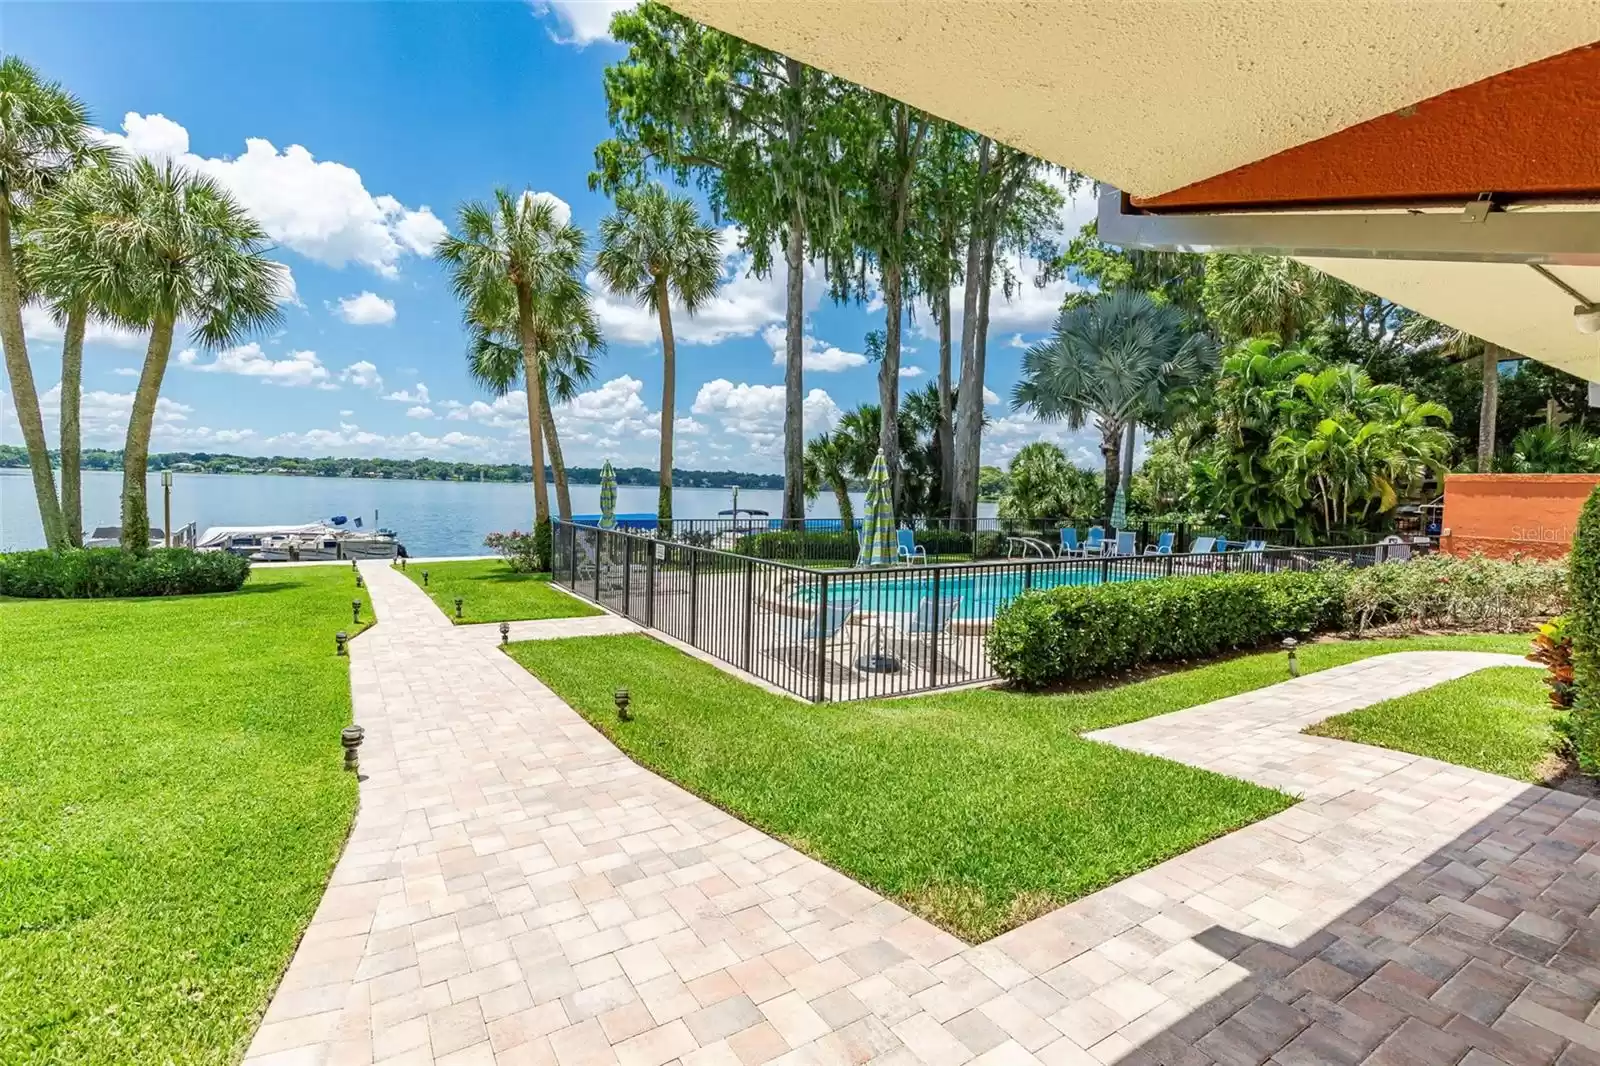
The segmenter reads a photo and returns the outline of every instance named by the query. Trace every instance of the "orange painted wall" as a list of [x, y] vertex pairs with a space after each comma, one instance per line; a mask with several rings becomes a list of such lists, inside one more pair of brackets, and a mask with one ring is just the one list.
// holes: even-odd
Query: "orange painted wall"
[[1506, 198], [1588, 196], [1600, 191], [1600, 151], [1596, 150], [1595, 122], [1600, 110], [1600, 46], [1583, 47], [1476, 82], [1163, 195], [1133, 201], [1145, 210], [1352, 204], [1392, 201], [1466, 200], [1488, 191]]
[[1544, 558], [1568, 555], [1579, 512], [1593, 489], [1600, 484], [1600, 475], [1534, 474], [1448, 474], [1445, 483], [1443, 523], [1440, 547], [1446, 553], [1465, 557], [1477, 553], [1504, 559], [1518, 553]]

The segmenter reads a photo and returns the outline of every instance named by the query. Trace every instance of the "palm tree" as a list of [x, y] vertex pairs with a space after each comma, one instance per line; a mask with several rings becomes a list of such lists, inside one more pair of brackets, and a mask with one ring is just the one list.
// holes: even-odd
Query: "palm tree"
[[1400, 340], [1454, 362], [1477, 358], [1481, 361], [1481, 395], [1478, 432], [1476, 470], [1479, 474], [1492, 472], [1496, 448], [1499, 364], [1510, 355], [1504, 348], [1420, 315], [1408, 316], [1400, 331]]
[[807, 498], [814, 498], [824, 486], [834, 492], [842, 530], [848, 532], [854, 529], [853, 503], [849, 495], [849, 484], [854, 471], [846, 442], [832, 434], [825, 432], [807, 442], [804, 452], [804, 487]]
[[90, 255], [40, 264], [38, 276], [44, 290], [76, 292], [89, 306], [114, 309], [117, 318], [149, 330], [150, 338], [129, 421], [123, 458], [122, 547], [141, 552], [148, 549], [147, 459], [154, 415], [178, 322], [192, 323], [191, 337], [196, 344], [213, 349], [238, 343], [254, 332], [271, 328], [281, 319], [277, 301], [284, 285], [284, 268], [264, 255], [267, 233], [217, 182], [177, 166], [141, 160], [128, 167], [112, 168], [100, 180], [101, 211]]
[[42, 80], [32, 67], [14, 54], [0, 59], [0, 336], [13, 400], [29, 460], [46, 545], [56, 549], [68, 546], [67, 528], [51, 471], [48, 447], [32, 369], [27, 352], [21, 316], [23, 290], [14, 251], [19, 219], [33, 204], [63, 182], [76, 168], [93, 159], [109, 157], [108, 151], [92, 141], [86, 106], [56, 83]]
[[601, 248], [595, 266], [613, 292], [631, 296], [658, 314], [663, 347], [663, 375], [658, 522], [670, 529], [675, 398], [675, 342], [671, 317], [671, 303], [675, 298], [691, 316], [716, 292], [720, 278], [719, 238], [714, 228], [702, 221], [691, 199], [670, 194], [657, 183], [635, 190], [626, 190], [617, 194], [617, 210], [600, 223]]
[[[18, 265], [29, 296], [43, 298], [63, 331], [60, 394], [60, 498], [68, 545], [82, 546], [81, 452], [82, 448], [80, 425], [83, 347], [88, 322], [92, 318], [127, 326], [138, 326], [119, 317], [115, 308], [91, 303], [85, 276], [74, 265], [99, 261], [101, 270], [116, 270], [120, 264], [102, 258], [94, 246], [106, 208], [107, 182], [112, 173], [106, 165], [86, 165], [73, 173], [29, 213], [24, 238], [16, 247]], [[125, 278], [115, 283], [119, 289], [127, 285]]]
[[1013, 408], [1029, 410], [1041, 419], [1065, 419], [1072, 429], [1082, 428], [1092, 416], [1100, 433], [1105, 472], [1105, 508], [1109, 515], [1121, 476], [1119, 457], [1125, 427], [1162, 420], [1176, 394], [1193, 386], [1214, 363], [1215, 353], [1208, 336], [1190, 330], [1187, 317], [1173, 305], [1156, 303], [1147, 293], [1135, 290], [1117, 290], [1062, 312], [1049, 339], [1030, 348], [1023, 357], [1023, 376], [1013, 391]]
[[[563, 522], [571, 522], [572, 512], [568, 479], [551, 400], [571, 401], [594, 376], [594, 357], [605, 348], [587, 290], [575, 276], [552, 293], [536, 323], [539, 352], [538, 384], [543, 436], [555, 482], [558, 514]], [[467, 358], [470, 376], [497, 397], [506, 395], [523, 376], [524, 365], [520, 349], [513, 343], [514, 329], [507, 324], [497, 328], [474, 327]]]
[[582, 271], [586, 241], [583, 232], [561, 216], [557, 201], [525, 191], [519, 196], [497, 187], [493, 203], [467, 201], [458, 208], [457, 233], [445, 235], [435, 248], [435, 257], [450, 270], [452, 288], [463, 306], [468, 329], [515, 325], [506, 334], [515, 337], [520, 350], [527, 402], [534, 502], [536, 550], [543, 566], [549, 566], [550, 517], [543, 444], [546, 402], [541, 373], [541, 333], [550, 330], [542, 321], [559, 315], [552, 303]]
[[1223, 340], [1236, 341], [1262, 335], [1275, 335], [1285, 346], [1302, 340], [1311, 327], [1327, 318], [1346, 296], [1346, 287], [1336, 280], [1288, 257], [1217, 253], [1206, 257], [1201, 300], [1206, 316]]

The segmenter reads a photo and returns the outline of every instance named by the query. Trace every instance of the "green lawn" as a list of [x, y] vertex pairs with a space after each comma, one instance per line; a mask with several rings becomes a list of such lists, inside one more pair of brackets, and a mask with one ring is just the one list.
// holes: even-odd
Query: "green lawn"
[[1543, 782], [1550, 768], [1550, 757], [1559, 751], [1562, 741], [1555, 724], [1568, 714], [1550, 706], [1542, 671], [1517, 667], [1487, 669], [1416, 693], [1331, 718], [1306, 730], [1310, 734], [1395, 749], [1530, 782]]
[[[404, 573], [425, 590], [447, 616], [456, 621], [454, 600], [459, 596], [463, 600], [460, 624], [589, 616], [601, 614], [601, 610], [550, 585], [549, 573], [515, 573], [502, 559], [409, 563]], [[428, 582], [424, 586], [424, 573], [428, 573]]]
[[354, 776], [343, 772], [339, 732], [351, 719], [347, 661], [335, 656], [334, 632], [351, 631], [351, 576], [342, 566], [258, 570], [240, 593], [165, 599], [0, 602], [0, 1063], [226, 1063], [238, 1061], [317, 902], [351, 823], [357, 792]]
[[[980, 690], [881, 702], [812, 706], [767, 693], [643, 635], [512, 644], [508, 652], [644, 765], [896, 900], [971, 942], [985, 940], [1034, 916], [1288, 806], [1289, 797], [1236, 780], [1083, 740], [1079, 733], [1183, 708], [1287, 679], [1282, 653], [1250, 655], [1118, 687], [1057, 695]], [[1388, 651], [1435, 648], [1521, 650], [1526, 638], [1493, 636], [1319, 643], [1300, 650], [1304, 670], [1316, 670]], [[617, 684], [632, 689], [635, 721], [617, 724], [612, 695]]]

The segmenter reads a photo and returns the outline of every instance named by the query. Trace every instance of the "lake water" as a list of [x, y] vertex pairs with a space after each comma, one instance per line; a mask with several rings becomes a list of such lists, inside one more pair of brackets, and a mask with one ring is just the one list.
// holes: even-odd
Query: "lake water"
[[[483, 537], [490, 532], [529, 528], [532, 523], [532, 485], [525, 483], [448, 482], [174, 473], [172, 495], [173, 526], [180, 527], [193, 520], [201, 530], [214, 525], [299, 524], [342, 514], [393, 529], [413, 556], [483, 555]], [[44, 545], [31, 480], [27, 469], [0, 469], [0, 551], [33, 548]], [[121, 472], [88, 471], [83, 475], [83, 507], [85, 528], [119, 524]], [[732, 505], [728, 490], [680, 488], [674, 491], [674, 513], [679, 518], [710, 518]], [[619, 486], [617, 511], [654, 513], [658, 490], [653, 486]], [[781, 495], [778, 491], [741, 489], [738, 505], [781, 514]], [[571, 485], [574, 513], [596, 513], [600, 510], [598, 485]], [[830, 518], [839, 516], [832, 494], [824, 493], [808, 506], [809, 517]], [[161, 488], [158, 473], [148, 479], [152, 526], [161, 526]], [[993, 514], [993, 504], [979, 505], [981, 514]], [[854, 494], [859, 514], [862, 494]]]

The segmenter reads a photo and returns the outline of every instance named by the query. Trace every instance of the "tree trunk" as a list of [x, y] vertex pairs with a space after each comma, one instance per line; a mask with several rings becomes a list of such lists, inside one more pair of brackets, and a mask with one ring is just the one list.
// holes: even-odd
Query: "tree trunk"
[[976, 350], [978, 292], [981, 255], [984, 234], [983, 207], [989, 168], [991, 142], [986, 136], [979, 139], [977, 192], [969, 225], [964, 280], [963, 319], [961, 359], [954, 425], [954, 455], [955, 483], [952, 490], [952, 518], [958, 521], [970, 521], [976, 518], [980, 442], [983, 410], [983, 380]]
[[[539, 350], [532, 309], [532, 294], [526, 285], [517, 285], [519, 339], [522, 347], [525, 391], [528, 414], [534, 505], [534, 532], [536, 544], [547, 543], [550, 526], [550, 514], [542, 433], [544, 398], [539, 384], [541, 380]], [[550, 558], [546, 553], [542, 563], [549, 566]]]
[[833, 487], [839, 512], [842, 532], [850, 533], [854, 528], [853, 502], [850, 500], [848, 482], [844, 477], [833, 480]]
[[1482, 357], [1482, 395], [1478, 430], [1477, 473], [1492, 473], [1495, 446], [1499, 380], [1498, 365], [1504, 351], [1497, 345], [1485, 341]]
[[1120, 479], [1119, 484], [1124, 486], [1124, 497], [1127, 508], [1131, 509], [1132, 504], [1131, 495], [1134, 456], [1137, 428], [1137, 423], [1129, 423], [1125, 428], [1121, 459]]
[[675, 343], [668, 294], [664, 279], [657, 279], [657, 307], [663, 346], [663, 380], [660, 419], [660, 466], [658, 502], [658, 523], [664, 533], [670, 531], [672, 519], [672, 492], [673, 436], [675, 416]]
[[880, 435], [879, 444], [889, 473], [892, 505], [897, 514], [900, 510], [901, 464], [899, 449], [899, 386], [898, 379], [903, 302], [901, 265], [892, 262], [884, 265], [882, 273], [883, 294], [886, 309], [884, 354], [879, 367]]
[[1108, 526], [1120, 477], [1121, 463], [1121, 447], [1123, 428], [1120, 423], [1102, 417], [1100, 424], [1104, 477], [1104, 504], [1103, 517]]
[[82, 547], [81, 450], [81, 387], [83, 348], [87, 318], [86, 306], [78, 305], [69, 309], [63, 339], [60, 396], [60, 461], [61, 475], [60, 494], [67, 541], [73, 547]]
[[804, 468], [804, 394], [803, 390], [804, 318], [804, 260], [805, 238], [803, 217], [796, 211], [791, 215], [789, 236], [786, 249], [787, 277], [786, 314], [784, 468], [785, 478], [781, 513], [785, 526], [798, 525], [805, 515]]
[[65, 523], [50, 465], [49, 451], [32, 370], [27, 351], [21, 316], [21, 292], [15, 270], [7, 189], [0, 182], [0, 336], [14, 405], [29, 461], [45, 542], [50, 549], [61, 549], [68, 545]]
[[952, 389], [950, 302], [948, 286], [942, 286], [934, 296], [934, 312], [937, 316], [939, 329], [938, 398], [939, 412], [935, 435], [939, 463], [940, 483], [940, 507], [945, 517], [951, 517], [954, 486], [953, 396]]
[[572, 511], [567, 473], [549, 394], [547, 375], [540, 374], [539, 382], [541, 415], [546, 448], [555, 483], [558, 513], [562, 522], [571, 523]]
[[144, 553], [149, 549], [149, 515], [146, 491], [148, 453], [154, 418], [164, 374], [170, 355], [175, 323], [171, 316], [161, 315], [154, 322], [143, 367], [129, 419], [123, 457], [123, 474], [121, 544], [125, 550]]

